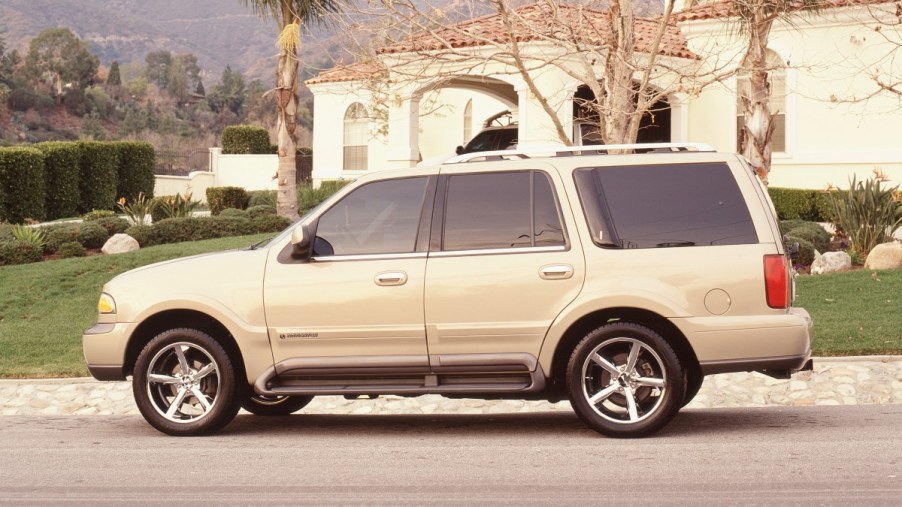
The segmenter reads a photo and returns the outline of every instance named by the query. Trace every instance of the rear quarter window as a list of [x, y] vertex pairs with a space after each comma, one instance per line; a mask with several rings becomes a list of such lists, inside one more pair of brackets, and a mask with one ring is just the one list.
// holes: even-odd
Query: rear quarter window
[[758, 238], [746, 203], [727, 163], [688, 163], [682, 164], [600, 167], [578, 169], [574, 174], [581, 202], [595, 242], [600, 246], [615, 248], [650, 248], [725, 245], [758, 243]]

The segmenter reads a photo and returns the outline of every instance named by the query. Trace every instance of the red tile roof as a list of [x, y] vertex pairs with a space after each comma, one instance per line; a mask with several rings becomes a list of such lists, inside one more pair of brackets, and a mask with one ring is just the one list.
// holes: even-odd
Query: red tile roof
[[[691, 8], [673, 14], [673, 18], [678, 22], [727, 18], [738, 15], [733, 8], [733, 2], [726, 0], [701, 4]], [[819, 8], [824, 9], [890, 3], [896, 2], [898, 0], [821, 0]], [[804, 6], [800, 0], [795, 8], [799, 10]]]
[[[510, 17], [516, 32], [519, 24], [518, 42], [542, 40], [571, 40], [566, 31], [572, 26], [581, 25], [585, 27], [582, 44], [597, 46], [607, 45], [613, 38], [608, 13], [565, 4], [560, 5], [557, 13], [552, 12], [547, 3], [529, 5], [515, 10]], [[378, 49], [378, 53], [385, 54], [458, 48], [476, 47], [496, 43], [505, 44], [510, 42], [510, 36], [501, 15], [495, 14], [466, 21], [431, 33], [422, 33], [395, 44]], [[663, 55], [686, 58], [696, 58], [687, 45], [676, 24], [672, 23], [668, 26], [659, 51]], [[646, 52], [650, 50], [658, 27], [658, 21], [636, 18], [635, 23], [635, 51]]]
[[315, 77], [305, 81], [305, 84], [310, 85], [328, 83], [356, 81], [360, 81], [384, 75], [386, 72], [385, 68], [378, 64], [373, 62], [362, 62], [349, 65], [340, 65], [324, 71], [320, 73]]

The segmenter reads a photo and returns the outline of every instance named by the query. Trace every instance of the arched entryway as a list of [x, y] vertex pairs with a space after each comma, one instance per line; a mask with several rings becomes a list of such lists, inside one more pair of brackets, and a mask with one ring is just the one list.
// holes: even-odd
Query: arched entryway
[[[671, 113], [670, 104], [665, 100], [659, 100], [642, 118], [637, 139], [637, 143], [656, 143], [671, 142]], [[595, 95], [587, 85], [582, 85], [577, 88], [573, 98], [573, 118], [575, 126], [579, 122], [586, 122], [592, 124], [599, 124], [596, 112], [585, 106], [585, 103], [594, 101]]]

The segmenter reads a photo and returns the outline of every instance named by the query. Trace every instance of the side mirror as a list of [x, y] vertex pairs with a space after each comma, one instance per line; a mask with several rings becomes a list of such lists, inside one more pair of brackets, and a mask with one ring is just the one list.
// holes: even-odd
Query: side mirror
[[457, 146], [455, 151], [457, 155], [462, 155], [464, 152], [464, 148], [462, 145], [458, 145], [460, 146]]
[[292, 247], [292, 257], [300, 259], [305, 259], [309, 257], [311, 252], [310, 251], [311, 241], [309, 229], [306, 225], [300, 225], [293, 230], [291, 239]]

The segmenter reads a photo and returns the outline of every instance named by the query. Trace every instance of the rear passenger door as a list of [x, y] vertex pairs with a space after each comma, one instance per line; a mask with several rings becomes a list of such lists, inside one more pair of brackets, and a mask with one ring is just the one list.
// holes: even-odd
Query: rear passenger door
[[473, 172], [473, 164], [443, 167], [437, 193], [425, 287], [425, 316], [430, 362], [434, 370], [443, 363], [477, 363], [479, 359], [461, 361], [461, 355], [480, 354], [500, 355], [525, 354], [537, 357], [547, 330], [554, 319], [579, 293], [584, 279], [584, 262], [568, 204], [561, 206], [560, 177], [556, 171], [532, 161], [518, 163], [503, 171]]

